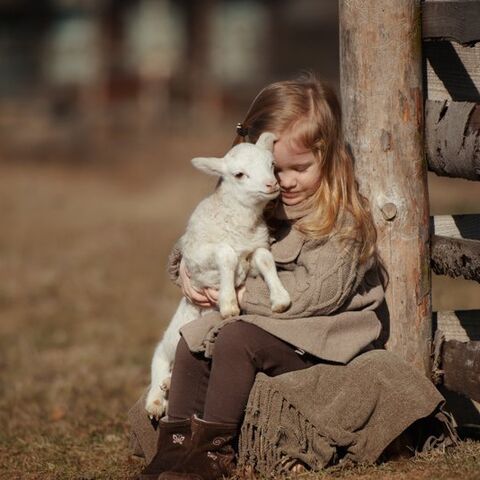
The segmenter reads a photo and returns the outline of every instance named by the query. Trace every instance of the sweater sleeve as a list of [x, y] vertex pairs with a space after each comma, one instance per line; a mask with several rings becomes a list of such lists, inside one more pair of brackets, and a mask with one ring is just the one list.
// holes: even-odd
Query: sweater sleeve
[[269, 290], [263, 279], [259, 277], [247, 279], [245, 291], [241, 303], [242, 313], [259, 315], [282, 319], [300, 318], [310, 316], [329, 315], [339, 308], [351, 294], [358, 283], [359, 255], [358, 245], [354, 242], [340, 243], [334, 237], [326, 242], [322, 242], [310, 240], [306, 242], [297, 260], [293, 270], [279, 271], [279, 277], [283, 285], [289, 293], [292, 303], [287, 311], [280, 313], [272, 313]]

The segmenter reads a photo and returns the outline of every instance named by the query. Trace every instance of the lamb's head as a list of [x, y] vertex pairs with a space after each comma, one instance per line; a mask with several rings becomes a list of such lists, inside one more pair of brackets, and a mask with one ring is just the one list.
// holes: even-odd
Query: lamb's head
[[280, 189], [274, 174], [273, 144], [276, 139], [275, 135], [269, 132], [264, 132], [260, 136], [256, 144], [242, 143], [235, 146], [222, 158], [194, 158], [191, 163], [200, 170], [212, 175], [222, 176], [223, 184], [230, 194], [234, 196], [243, 203], [256, 204], [266, 203], [278, 196]]

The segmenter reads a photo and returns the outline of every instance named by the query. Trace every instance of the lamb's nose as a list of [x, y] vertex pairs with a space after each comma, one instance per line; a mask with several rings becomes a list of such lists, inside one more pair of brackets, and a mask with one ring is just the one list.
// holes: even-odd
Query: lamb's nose
[[266, 185], [265, 185], [268, 191], [272, 192], [278, 189], [278, 182], [275, 180], [273, 180], [268, 182], [267, 181]]

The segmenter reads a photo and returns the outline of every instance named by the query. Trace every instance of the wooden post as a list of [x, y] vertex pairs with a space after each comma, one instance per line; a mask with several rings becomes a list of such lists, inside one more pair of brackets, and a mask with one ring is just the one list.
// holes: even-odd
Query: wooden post
[[379, 235], [379, 251], [389, 273], [390, 282], [387, 291], [387, 304], [389, 315], [389, 336], [387, 347], [426, 373], [430, 371], [431, 317], [427, 174], [424, 153], [420, 0], [385, 0], [381, 1], [339, 0], [340, 28], [340, 60], [341, 92], [344, 117], [344, 134], [354, 156], [356, 172], [362, 194], [370, 200], [372, 211]]

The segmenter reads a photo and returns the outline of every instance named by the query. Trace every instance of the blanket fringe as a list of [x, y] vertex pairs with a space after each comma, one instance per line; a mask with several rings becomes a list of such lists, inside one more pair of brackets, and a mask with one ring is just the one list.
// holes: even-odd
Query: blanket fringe
[[[335, 450], [329, 443], [325, 437], [320, 436], [313, 425], [275, 389], [266, 382], [258, 379], [249, 401], [242, 429], [239, 446], [239, 467], [252, 466], [257, 471], [267, 475], [277, 475], [288, 474], [293, 466], [300, 460], [313, 470], [319, 470], [331, 463], [334, 457]], [[259, 408], [268, 404], [268, 410], [262, 410], [262, 416]], [[294, 452], [288, 445], [296, 445]]]

